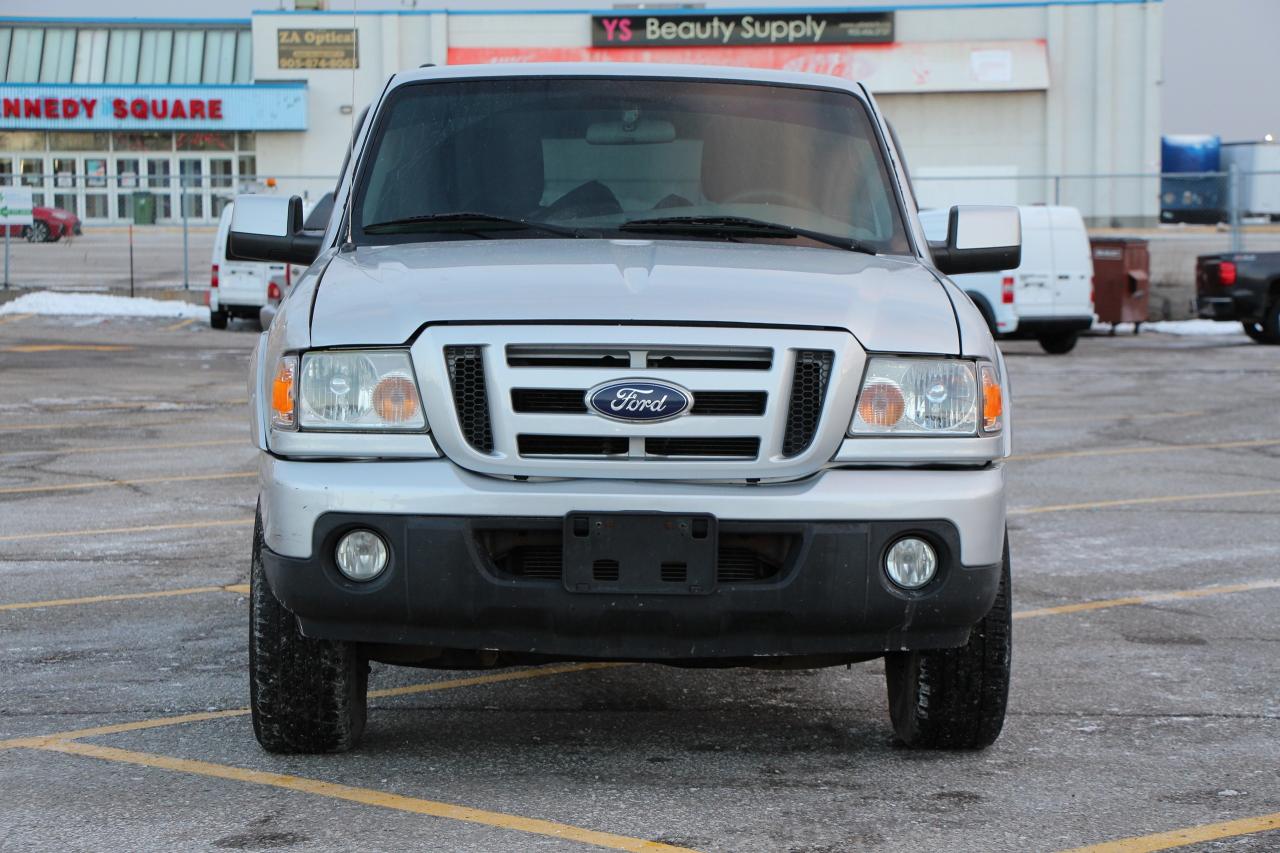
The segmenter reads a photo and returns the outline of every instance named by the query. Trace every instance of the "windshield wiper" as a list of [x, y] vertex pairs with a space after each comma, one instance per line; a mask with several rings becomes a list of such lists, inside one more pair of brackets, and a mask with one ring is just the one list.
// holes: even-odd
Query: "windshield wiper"
[[635, 219], [622, 223], [618, 228], [625, 231], [673, 233], [682, 234], [713, 234], [731, 237], [736, 236], [787, 238], [801, 237], [840, 248], [875, 255], [875, 251], [855, 239], [773, 222], [746, 217], [719, 215], [681, 216]]
[[481, 233], [500, 231], [530, 230], [554, 235], [575, 237], [582, 236], [582, 232], [577, 229], [477, 212], [450, 212], [415, 216], [386, 221], [364, 226], [363, 231], [367, 234], [379, 234], [445, 232]]

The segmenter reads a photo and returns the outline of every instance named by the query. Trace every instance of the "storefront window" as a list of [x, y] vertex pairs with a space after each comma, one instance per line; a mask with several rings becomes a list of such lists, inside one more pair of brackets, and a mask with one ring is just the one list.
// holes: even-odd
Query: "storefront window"
[[109, 134], [102, 132], [50, 132], [49, 137], [50, 149], [56, 151], [106, 151], [108, 146]]
[[41, 131], [9, 131], [0, 133], [0, 149], [11, 151], [45, 151], [45, 133]]
[[177, 151], [233, 151], [235, 136], [230, 133], [190, 131], [176, 133], [176, 141]]
[[105, 159], [99, 158], [86, 158], [85, 163], [86, 186], [92, 188], [105, 188], [107, 185], [107, 163]]
[[0, 186], [7, 186], [14, 185], [13, 176], [13, 162], [8, 158], [0, 158]]
[[256, 134], [253, 132], [242, 132], [237, 132], [237, 147], [239, 151], [252, 151], [256, 150]]
[[85, 195], [85, 218], [90, 219], [104, 219], [109, 217], [109, 204], [107, 195], [100, 193], [89, 193]]
[[42, 158], [24, 158], [20, 160], [21, 165], [20, 169], [22, 177], [20, 183], [24, 186], [39, 187], [43, 186], [43, 174], [44, 170]]
[[246, 184], [253, 182], [257, 176], [256, 157], [253, 155], [243, 155], [238, 158], [238, 173], [240, 177], [242, 188], [248, 189]]
[[115, 151], [173, 151], [173, 134], [161, 132], [117, 132], [112, 135], [113, 146]]

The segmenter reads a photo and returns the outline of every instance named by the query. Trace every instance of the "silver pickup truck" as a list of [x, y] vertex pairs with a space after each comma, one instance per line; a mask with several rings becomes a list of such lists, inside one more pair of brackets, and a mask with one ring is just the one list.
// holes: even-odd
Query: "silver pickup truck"
[[823, 667], [884, 658], [890, 715], [900, 741], [919, 748], [983, 748], [1000, 734], [1007, 700], [1011, 624], [1003, 459], [1011, 452], [1006, 368], [981, 314], [944, 274], [1017, 268], [1021, 241], [1016, 208], [954, 207], [944, 242], [925, 242], [902, 155], [872, 97], [860, 84], [814, 75], [659, 65], [529, 65], [421, 69], [393, 76], [356, 134], [326, 232], [304, 230], [299, 199], [243, 195], [235, 201], [232, 257], [309, 265], [256, 348], [250, 380], [253, 439], [260, 451], [260, 500], [252, 553], [251, 670], [253, 724], [261, 746], [276, 753], [348, 750], [364, 730], [369, 661], [449, 670], [594, 660], [654, 662], [690, 667]]

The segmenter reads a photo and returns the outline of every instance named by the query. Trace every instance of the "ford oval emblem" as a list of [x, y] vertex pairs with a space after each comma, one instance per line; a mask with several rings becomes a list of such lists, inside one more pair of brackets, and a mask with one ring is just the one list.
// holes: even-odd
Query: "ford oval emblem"
[[650, 422], [670, 419], [686, 413], [694, 403], [691, 392], [670, 384], [640, 379], [610, 382], [587, 391], [586, 401], [591, 410], [605, 417], [623, 421]]

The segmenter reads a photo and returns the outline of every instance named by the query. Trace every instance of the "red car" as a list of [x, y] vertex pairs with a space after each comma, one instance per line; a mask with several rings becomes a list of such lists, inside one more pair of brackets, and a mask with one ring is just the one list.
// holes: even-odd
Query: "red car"
[[74, 213], [60, 208], [37, 206], [33, 207], [33, 220], [31, 225], [9, 225], [9, 236], [21, 236], [29, 242], [54, 242], [67, 235], [78, 235], [82, 233], [81, 221]]

